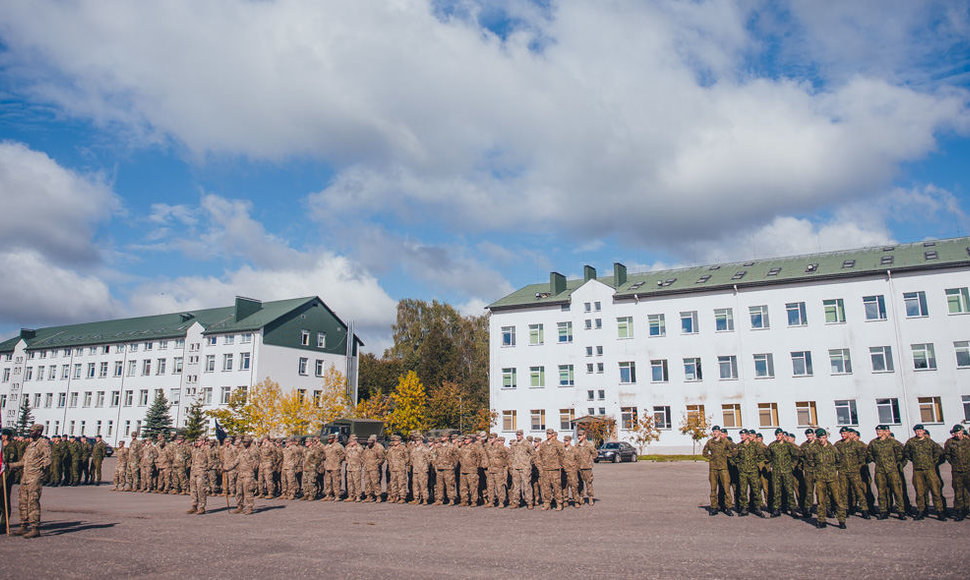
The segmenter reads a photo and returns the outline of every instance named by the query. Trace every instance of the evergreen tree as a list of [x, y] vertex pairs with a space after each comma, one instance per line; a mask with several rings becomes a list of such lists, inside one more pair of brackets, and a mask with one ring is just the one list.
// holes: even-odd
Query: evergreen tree
[[18, 434], [23, 436], [27, 436], [31, 426], [33, 425], [34, 420], [29, 402], [29, 398], [26, 394], [22, 396], [23, 401], [21, 406], [21, 410], [15, 429]]
[[208, 421], [203, 411], [203, 405], [201, 400], [196, 400], [189, 408], [187, 412], [187, 421], [182, 433], [186, 440], [194, 440], [206, 435], [208, 430]]
[[154, 438], [160, 433], [168, 437], [172, 426], [172, 419], [169, 413], [170, 405], [162, 391], [158, 391], [152, 403], [147, 412], [141, 436]]

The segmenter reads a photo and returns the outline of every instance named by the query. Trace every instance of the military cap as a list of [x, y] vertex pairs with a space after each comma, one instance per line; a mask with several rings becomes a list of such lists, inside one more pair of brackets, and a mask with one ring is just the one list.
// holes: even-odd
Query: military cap
[[714, 425], [711, 430], [714, 431], [721, 431], [721, 427], [718, 425]]
[[329, 434], [328, 435], [328, 440], [335, 439], [336, 439], [336, 434], [332, 433], [331, 433]]
[[518, 429], [516, 432], [516, 435], [520, 435], [524, 434], [524, 431], [522, 429]]
[[572, 436], [570, 435], [565, 435], [563, 440], [570, 441], [572, 440]]
[[784, 430], [780, 428], [776, 428], [774, 432], [775, 435], [781, 434], [785, 434]]
[[253, 438], [252, 436], [247, 434], [242, 437], [242, 442], [253, 442]]
[[816, 435], [816, 436], [820, 437], [822, 436], [826, 436], [827, 434], [826, 430], [822, 428], [818, 428], [814, 431]]
[[470, 433], [468, 435], [467, 433], [464, 437], [465, 440], [474, 439], [475, 437], [475, 435]]
[[31, 434], [32, 433], [36, 431], [38, 431], [42, 433], [45, 427], [41, 424], [37, 423], [38, 424], [33, 424], [30, 429]]
[[368, 441], [375, 441], [377, 440], [377, 436], [374, 434], [373, 434], [368, 437]]
[[487, 433], [484, 431], [479, 431], [477, 434], [478, 437], [487, 437]]
[[580, 430], [577, 430], [577, 436], [584, 436], [586, 435], [586, 431], [582, 429], [578, 429]]
[[399, 436], [401, 435], [392, 435], [391, 440], [392, 441], [400, 441], [403, 439]]
[[851, 429], [845, 426], [844, 426], [840, 428], [839, 431], [840, 434], [846, 432], [851, 432]]
[[547, 428], [546, 431], [547, 434], [554, 434], [556, 431], [552, 428]]
[[741, 429], [738, 433], [744, 435], [749, 433], [750, 432], [746, 429]]
[[762, 433], [758, 432], [756, 433], [755, 434], [756, 438], [763, 439], [763, 437]]
[[[0, 434], [5, 435], [9, 437], [13, 437], [13, 432], [11, 429], [7, 428], [3, 428], [0, 432]], [[56, 434], [55, 437], [57, 437]]]
[[811, 428], [809, 428], [804, 431], [805, 435], [816, 433], [816, 430]]
[[914, 431], [919, 430], [925, 430], [925, 429], [923, 424], [915, 424], [913, 428]]
[[357, 435], [355, 434], [351, 434], [349, 437], [349, 439], [357, 439]]
[[532, 440], [533, 442], [534, 438], [532, 435], [528, 435], [530, 436], [527, 436], [527, 440], [531, 442]]
[[963, 432], [964, 430], [963, 426], [960, 424], [955, 424], [952, 428], [950, 432], [952, 434], [954, 434], [958, 432]]
[[888, 430], [888, 426], [884, 424], [880, 424], [875, 427], [875, 428], [877, 431], [882, 430]]

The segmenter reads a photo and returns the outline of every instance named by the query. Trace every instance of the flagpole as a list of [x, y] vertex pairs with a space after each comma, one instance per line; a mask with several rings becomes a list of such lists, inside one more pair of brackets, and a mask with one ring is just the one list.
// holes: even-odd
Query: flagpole
[[2, 474], [3, 495], [4, 499], [4, 510], [6, 530], [6, 535], [10, 537], [10, 516], [9, 503], [7, 491], [7, 472], [5, 469]]

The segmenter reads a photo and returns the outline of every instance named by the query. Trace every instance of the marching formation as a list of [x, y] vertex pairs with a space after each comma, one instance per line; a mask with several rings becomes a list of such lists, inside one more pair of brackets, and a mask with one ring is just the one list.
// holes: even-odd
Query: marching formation
[[[780, 429], [775, 430], [775, 441], [765, 446], [760, 433], [742, 429], [737, 445], [718, 425], [712, 428], [713, 435], [703, 448], [703, 455], [709, 459], [710, 503], [708, 510], [711, 517], [721, 513], [732, 516], [735, 503], [740, 517], [752, 513], [763, 518], [762, 506], [771, 507], [770, 518], [785, 513], [808, 520], [815, 511], [817, 528], [826, 528], [826, 517], [836, 516], [840, 529], [845, 529], [847, 516], [853, 511], [865, 519], [887, 519], [891, 511], [903, 521], [908, 515], [919, 521], [929, 516], [929, 497], [940, 522], [948, 517], [938, 468], [944, 462], [950, 462], [954, 495], [953, 519], [960, 522], [967, 517], [970, 500], [970, 439], [959, 424], [952, 427], [951, 436], [942, 447], [932, 439], [922, 424], [916, 424], [913, 437], [903, 444], [896, 440], [887, 425], [876, 426], [876, 437], [867, 444], [861, 441], [859, 431], [846, 427], [840, 429], [841, 440], [832, 444], [825, 429], [806, 429], [806, 442], [795, 445], [795, 436]], [[916, 506], [911, 505], [906, 489], [904, 467], [911, 462]], [[878, 499], [872, 494], [870, 464], [873, 464]]]
[[225, 494], [236, 497], [236, 513], [252, 514], [255, 498], [313, 501], [377, 502], [519, 508], [563, 509], [569, 502], [578, 509], [583, 503], [594, 504], [592, 467], [597, 451], [581, 431], [574, 446], [569, 435], [559, 442], [556, 430], [548, 429], [546, 439], [524, 437], [521, 429], [510, 443], [494, 434], [444, 436], [430, 442], [414, 431], [407, 442], [395, 434], [386, 449], [373, 435], [362, 445], [353, 434], [343, 446], [333, 434], [323, 438], [255, 439], [249, 435], [217, 441], [204, 439], [191, 442], [179, 437], [169, 443], [160, 435], [157, 440], [139, 440], [135, 433], [129, 446], [121, 442], [115, 451], [118, 460], [113, 491], [179, 494], [192, 496], [191, 514], [205, 514], [208, 495]]

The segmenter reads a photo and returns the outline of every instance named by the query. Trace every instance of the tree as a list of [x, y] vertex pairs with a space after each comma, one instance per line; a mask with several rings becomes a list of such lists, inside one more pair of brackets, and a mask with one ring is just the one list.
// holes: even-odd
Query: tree
[[188, 440], [194, 440], [206, 436], [208, 431], [208, 421], [203, 411], [203, 404], [201, 399], [196, 399], [192, 404], [187, 411], [186, 422], [182, 435]]
[[470, 424], [471, 428], [476, 431], [482, 431], [489, 432], [496, 425], [498, 417], [498, 411], [480, 407], [477, 408]]
[[436, 429], [460, 429], [463, 425], [463, 392], [458, 384], [450, 381], [445, 381], [428, 396], [428, 412], [429, 428]]
[[603, 442], [614, 438], [616, 433], [616, 421], [613, 417], [605, 416], [588, 416], [576, 421], [577, 430], [585, 430], [588, 440], [594, 443], [594, 446], [599, 447]]
[[247, 403], [244, 408], [244, 413], [248, 421], [250, 430], [255, 437], [274, 436], [278, 434], [281, 426], [280, 403], [282, 396], [279, 385], [268, 377], [254, 386], [250, 390]]
[[645, 449], [650, 443], [659, 439], [661, 435], [660, 429], [656, 427], [654, 415], [648, 415], [638, 418], [633, 430], [633, 440], [638, 446], [641, 456]]
[[392, 409], [387, 418], [387, 425], [388, 429], [403, 435], [415, 430], [425, 430], [427, 425], [427, 398], [424, 386], [414, 371], [410, 371], [405, 375], [400, 377], [397, 388], [390, 396]]
[[393, 391], [397, 382], [397, 378], [404, 372], [401, 360], [396, 358], [377, 358], [373, 353], [364, 353], [359, 357], [358, 389], [359, 397], [365, 399], [377, 395], [386, 395]]
[[692, 441], [692, 454], [696, 454], [696, 446], [698, 442], [708, 437], [708, 430], [711, 424], [711, 417], [695, 412], [683, 415], [680, 425], [680, 432], [691, 437]]
[[22, 397], [22, 404], [20, 408], [20, 413], [15, 428], [16, 433], [22, 436], [26, 436], [29, 435], [29, 431], [33, 424], [34, 419], [28, 397], [25, 393]]
[[306, 397], [305, 392], [294, 389], [284, 395], [280, 396], [278, 400], [278, 428], [279, 434], [290, 436], [306, 435], [316, 415], [312, 398]]
[[160, 391], [156, 391], [156, 394], [152, 404], [147, 411], [143, 429], [142, 430], [142, 436], [155, 438], [160, 433], [167, 436], [170, 432], [172, 425], [172, 419], [169, 412], [170, 408], [170, 404], [164, 394]]
[[389, 396], [383, 395], [376, 395], [364, 400], [360, 401], [354, 408], [352, 413], [355, 418], [362, 419], [386, 420], [390, 412], [391, 405]]
[[351, 399], [347, 395], [347, 380], [344, 376], [332, 363], [325, 373], [323, 389], [318, 397], [314, 402], [314, 409], [313, 420], [317, 430], [326, 424], [341, 418], [346, 418], [353, 415], [353, 405]]
[[227, 406], [211, 410], [205, 412], [207, 416], [218, 421], [219, 425], [225, 429], [228, 435], [233, 436], [240, 436], [246, 434], [250, 429], [250, 421], [245, 409], [247, 401], [247, 388], [239, 387], [234, 390], [230, 395]]

